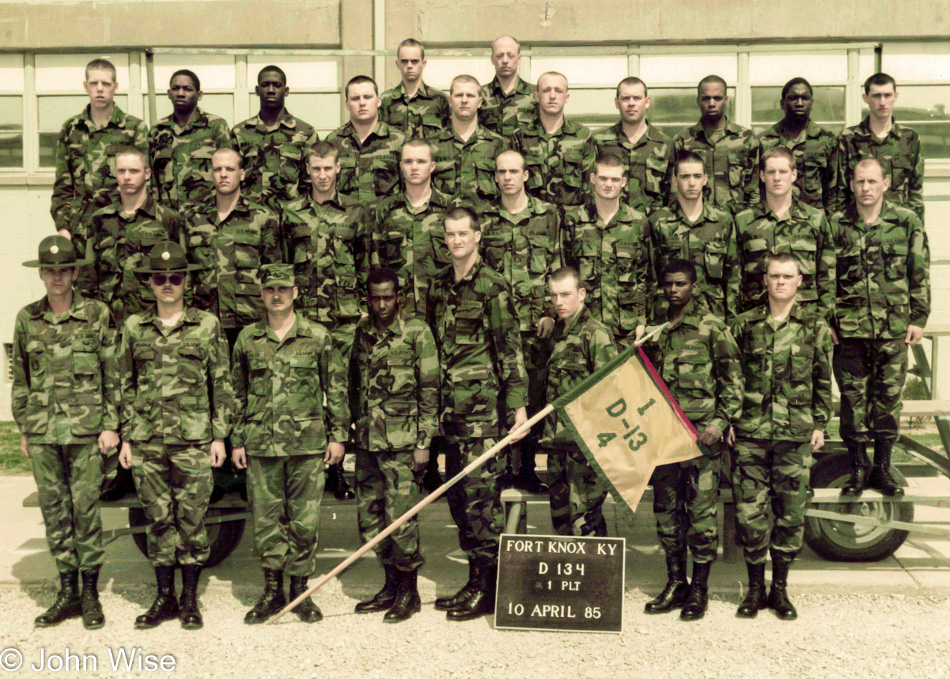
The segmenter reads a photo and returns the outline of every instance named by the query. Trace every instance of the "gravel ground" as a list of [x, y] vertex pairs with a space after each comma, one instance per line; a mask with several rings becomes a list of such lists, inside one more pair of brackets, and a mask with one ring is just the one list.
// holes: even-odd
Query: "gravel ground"
[[[108, 677], [169, 675], [163, 671], [113, 670], [109, 653], [124, 649], [175, 657], [174, 675], [191, 678], [226, 677], [332, 678], [336, 677], [399, 678], [539, 677], [579, 679], [628, 676], [694, 678], [829, 677], [950, 678], [950, 597], [853, 594], [804, 594], [793, 596], [801, 614], [798, 622], [784, 623], [765, 611], [752, 621], [735, 619], [736, 601], [715, 598], [704, 621], [682, 624], [675, 615], [645, 616], [641, 609], [648, 596], [636, 589], [627, 593], [622, 635], [493, 631], [489, 619], [451, 624], [426, 601], [422, 612], [404, 624], [384, 625], [380, 616], [356, 616], [351, 609], [356, 600], [344, 594], [336, 580], [320, 591], [317, 600], [327, 618], [320, 624], [306, 625], [289, 616], [276, 625], [246, 626], [240, 620], [260, 592], [216, 585], [201, 594], [206, 629], [187, 633], [173, 621], [151, 631], [136, 632], [131, 622], [152, 601], [152, 587], [128, 587], [102, 594], [108, 624], [100, 631], [85, 631], [77, 619], [47, 630], [34, 630], [31, 621], [54, 597], [54, 588], [0, 588], [0, 664], [9, 676], [85, 676]], [[66, 647], [75, 655], [90, 654], [99, 660], [95, 672], [90, 660], [81, 672], [33, 671], [41, 653], [64, 655]], [[25, 664], [16, 672], [2, 665], [10, 662], [9, 647], [20, 649]]]

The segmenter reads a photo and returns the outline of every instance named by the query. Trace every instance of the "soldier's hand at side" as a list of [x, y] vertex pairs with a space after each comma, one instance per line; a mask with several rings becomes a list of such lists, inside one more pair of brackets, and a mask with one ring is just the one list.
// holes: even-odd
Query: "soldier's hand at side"
[[838, 345], [839, 343], [839, 339], [837, 334], [834, 328], [830, 328], [830, 332], [833, 345]]
[[709, 446], [714, 445], [723, 438], [723, 431], [716, 426], [711, 424], [709, 424], [699, 436], [699, 442], [704, 445]]
[[66, 229], [59, 229], [57, 234], [69, 240], [73, 239], [72, 238], [72, 235], [70, 231]]
[[917, 344], [923, 338], [923, 328], [913, 325], [909, 325], [905, 339], [905, 343], [912, 346]]
[[30, 458], [30, 450], [27, 436], [25, 434], [21, 434], [21, 450], [26, 458]]
[[815, 430], [811, 437], [811, 448], [813, 452], [821, 450], [823, 447], [825, 439], [823, 431]]
[[637, 324], [635, 331], [635, 342], [638, 342], [642, 338], [645, 333], [646, 326], [641, 324]]
[[[509, 430], [509, 434], [512, 434], [518, 430], [527, 420], [526, 407], [520, 407], [515, 410], [515, 417], [513, 426]], [[523, 432], [513, 437], [512, 442], [518, 441], [524, 438], [530, 432], [530, 428], [526, 428]]]
[[105, 430], [98, 436], [98, 445], [100, 454], [105, 455], [118, 446], [120, 441], [117, 432], [110, 430]]
[[226, 451], [223, 439], [217, 439], [217, 438], [212, 441], [210, 450], [212, 459], [212, 467], [217, 468], [222, 466], [226, 458]]
[[123, 469], [130, 469], [132, 461], [132, 455], [131, 444], [127, 441], [122, 443], [118, 460]]
[[345, 449], [343, 444], [332, 442], [330, 442], [327, 447], [326, 453], [324, 459], [325, 463], [331, 465], [340, 463], [343, 459], [345, 454]]
[[548, 338], [552, 333], [556, 324], [553, 319], [548, 317], [542, 317], [538, 323], [536, 336], [542, 339]]
[[236, 469], [242, 470], [247, 468], [246, 448], [242, 446], [233, 448], [231, 457], [232, 463]]
[[429, 449], [418, 448], [414, 450], [412, 460], [412, 468], [414, 472], [422, 471], [426, 466], [429, 460]]
[[734, 446], [736, 438], [735, 431], [734, 427], [729, 427], [724, 437], [724, 441], [729, 448], [731, 448]]

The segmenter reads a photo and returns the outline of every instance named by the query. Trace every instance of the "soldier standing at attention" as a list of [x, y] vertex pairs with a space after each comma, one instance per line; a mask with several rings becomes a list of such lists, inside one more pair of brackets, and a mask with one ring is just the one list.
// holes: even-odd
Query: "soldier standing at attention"
[[189, 70], [178, 70], [172, 76], [167, 94], [174, 107], [173, 114], [159, 120], [148, 133], [148, 140], [152, 174], [158, 201], [178, 211], [209, 201], [214, 192], [212, 177], [212, 156], [218, 148], [231, 148], [231, 137], [226, 121], [221, 117], [202, 111], [197, 105], [203, 95], [197, 75]]
[[835, 212], [837, 135], [809, 120], [814, 102], [812, 86], [803, 78], [798, 77], [790, 80], [783, 87], [779, 106], [784, 113], [784, 118], [761, 133], [759, 137], [762, 154], [773, 147], [782, 146], [792, 151], [796, 173], [794, 183], [794, 195], [797, 201], [825, 212], [826, 218]]
[[[832, 413], [831, 370], [832, 341], [829, 326], [820, 313], [797, 302], [796, 293], [802, 281], [795, 255], [787, 252], [770, 255], [767, 272], [768, 303], [743, 314], [733, 323], [733, 335], [739, 348], [744, 378], [743, 416], [725, 438], [728, 446], [735, 448], [732, 479], [736, 502], [738, 535], [747, 563], [749, 591], [737, 610], [737, 617], [754, 618], [760, 609], [771, 607], [782, 620], [794, 620], [798, 614], [786, 595], [789, 567], [802, 546], [811, 454], [824, 446], [824, 431]], [[772, 558], [772, 584], [766, 599], [764, 573], [767, 554]], [[767, 502], [770, 496], [774, 524], [770, 532]]]
[[409, 38], [401, 42], [397, 49], [396, 65], [401, 75], [401, 82], [395, 87], [384, 92], [381, 97], [380, 119], [394, 129], [401, 131], [407, 139], [426, 138], [436, 133], [444, 127], [449, 113], [448, 99], [444, 92], [425, 84], [422, 78], [426, 63], [424, 46], [416, 40]]
[[[391, 268], [371, 270], [368, 285], [368, 306], [371, 314], [359, 321], [349, 366], [350, 406], [355, 427], [352, 436], [356, 449], [356, 484], [358, 500], [358, 523], [361, 540], [367, 543], [420, 501], [420, 477], [427, 463], [432, 439], [438, 433], [439, 369], [438, 353], [431, 330], [423, 319], [403, 315], [400, 309], [398, 276]], [[356, 613], [386, 611], [384, 622], [401, 622], [420, 610], [421, 604], [417, 586], [417, 574], [424, 561], [420, 548], [418, 523], [415, 517], [400, 525], [399, 529], [374, 548], [385, 571], [385, 585], [374, 597], [356, 605]]]
[[[737, 346], [728, 329], [719, 318], [697, 304], [694, 297], [698, 288], [696, 268], [690, 261], [675, 258], [664, 267], [661, 278], [668, 309], [664, 320], [671, 324], [659, 337], [648, 343], [657, 370], [684, 413], [699, 433], [697, 441], [702, 455], [686, 462], [658, 466], [653, 474], [654, 508], [659, 539], [666, 556], [668, 582], [659, 596], [646, 604], [645, 613], [664, 613], [682, 605], [680, 619], [700, 620], [706, 612], [708, 575], [718, 550], [717, 510], [720, 469], [724, 452], [723, 433], [740, 417], [742, 402], [742, 370]], [[692, 579], [686, 585], [687, 545], [693, 558]]]
[[[558, 317], [553, 336], [553, 347], [547, 365], [547, 401], [551, 402], [566, 393], [618, 355], [609, 329], [590, 314], [585, 304], [587, 284], [579, 280], [577, 271], [570, 267], [563, 267], [554, 272], [549, 279], [548, 288]], [[607, 528], [602, 509], [606, 494], [606, 489], [567, 429], [555, 414], [545, 419], [545, 432], [541, 442], [548, 455], [548, 471], [551, 477], [550, 502], [553, 528], [560, 535], [607, 536]]]
[[[868, 157], [855, 165], [851, 186], [853, 199], [846, 210], [832, 216], [831, 232], [836, 254], [837, 295], [832, 337], [836, 345], [833, 362], [835, 377], [841, 393], [841, 435], [851, 458], [852, 474], [841, 493], [859, 495], [867, 485], [887, 495], [902, 495], [904, 491], [890, 474], [891, 452], [898, 435], [902, 393], [907, 371], [907, 347], [919, 343], [932, 306], [929, 275], [930, 255], [927, 234], [916, 212], [884, 198], [891, 185], [880, 160]], [[874, 444], [874, 463], [869, 475], [866, 445], [872, 439]]]
[[240, 123], [232, 129], [235, 148], [241, 155], [245, 175], [242, 185], [243, 194], [251, 201], [266, 206], [279, 216], [285, 203], [297, 197], [306, 181], [305, 160], [305, 149], [317, 141], [318, 137], [313, 126], [292, 115], [285, 106], [285, 100], [290, 93], [285, 72], [276, 65], [267, 65], [259, 71], [255, 92], [261, 101], [258, 115]]
[[[23, 308], [16, 317], [12, 358], [12, 411], [21, 435], [21, 451], [30, 459], [37, 487], [50, 551], [60, 577], [61, 588], [52, 606], [35, 620], [36, 627], [50, 627], [80, 615], [86, 629], [99, 629], [106, 623], [98, 597], [97, 583], [104, 556], [99, 505], [100, 457], [118, 446], [119, 373], [115, 358], [116, 330], [111, 314], [103, 303], [85, 298], [72, 288], [78, 277], [77, 268], [89, 262], [78, 258], [73, 244], [63, 236], [48, 236], [40, 242], [38, 259], [23, 264], [38, 269], [47, 293], [44, 298]], [[80, 573], [83, 582], [81, 595], [79, 588]]]
[[878, 160], [888, 181], [885, 198], [890, 202], [913, 210], [922, 224], [924, 219], [923, 181], [924, 175], [924, 162], [919, 135], [913, 130], [899, 125], [894, 119], [893, 112], [898, 96], [896, 81], [886, 73], [877, 73], [868, 78], [864, 84], [863, 101], [869, 106], [869, 114], [857, 126], [846, 128], [839, 137], [837, 155], [837, 191], [836, 210], [844, 210], [855, 197], [852, 188], [855, 167], [864, 158], [874, 158]]
[[[148, 152], [147, 127], [143, 121], [122, 111], [113, 101], [118, 88], [117, 73], [114, 65], [105, 59], [94, 59], [87, 64], [83, 86], [91, 101], [81, 113], [67, 120], [64, 124], [56, 146], [55, 175], [50, 212], [59, 234], [74, 241], [78, 258], [92, 258], [86, 247], [94, 234], [90, 220], [91, 213], [113, 202], [118, 182], [116, 177], [115, 156], [117, 149], [126, 146], [133, 146], [144, 153]], [[94, 271], [81, 272], [77, 287], [88, 296], [95, 296]]]
[[794, 197], [793, 187], [798, 178], [793, 153], [783, 145], [776, 145], [763, 152], [760, 163], [760, 177], [765, 188], [764, 201], [740, 212], [735, 216], [737, 245], [742, 280], [740, 286], [739, 311], [749, 311], [767, 302], [766, 270], [770, 256], [780, 252], [790, 252], [796, 260], [803, 281], [795, 300], [801, 305], [820, 312], [830, 322], [835, 300], [835, 256], [828, 223], [824, 212]]
[[[447, 443], [446, 471], [450, 478], [493, 446], [505, 429], [510, 410], [514, 420], [510, 433], [526, 424], [527, 382], [522, 356], [518, 319], [508, 281], [481, 261], [477, 248], [482, 235], [478, 217], [468, 208], [453, 208], [445, 216], [445, 237], [453, 265], [432, 282], [427, 316], [440, 351], [441, 371], [440, 421]], [[469, 581], [456, 595], [435, 600], [436, 609], [448, 611], [446, 619], [460, 621], [479, 617], [493, 611], [499, 538], [504, 526], [499, 483], [500, 467], [497, 455], [484, 463], [479, 473], [465, 477], [447, 492], [451, 514], [459, 530], [459, 542], [469, 561]]]
[[491, 62], [495, 69], [495, 76], [489, 84], [481, 87], [481, 99], [483, 104], [478, 114], [480, 124], [506, 139], [510, 139], [526, 119], [531, 117], [536, 107], [536, 102], [534, 98], [535, 86], [522, 80], [518, 74], [521, 58], [520, 43], [512, 36], [501, 36], [492, 43]]
[[579, 271], [579, 278], [587, 288], [584, 303], [586, 313], [606, 326], [619, 347], [624, 349], [642, 336], [653, 299], [653, 277], [649, 222], [645, 214], [621, 201], [621, 195], [628, 178], [622, 161], [612, 151], [604, 151], [597, 159], [588, 176], [593, 189], [593, 202], [566, 209], [561, 237], [562, 256], [565, 263]]
[[[316, 570], [320, 506], [323, 494], [325, 463], [341, 463], [348, 429], [345, 364], [329, 333], [321, 325], [295, 313], [293, 304], [298, 293], [291, 264], [270, 264], [262, 267], [262, 293], [267, 316], [242, 330], [233, 352], [234, 383], [236, 398], [232, 461], [237, 469], [248, 469], [248, 488], [253, 517], [255, 550], [262, 561], [266, 587], [258, 603], [244, 616], [247, 624], [263, 623], [287, 605], [283, 588], [283, 572], [290, 574], [290, 598], [294, 599], [307, 590], [308, 577]], [[293, 612], [306, 623], [322, 620], [320, 611], [308, 596]]]
[[[132, 470], [138, 495], [150, 522], [147, 528], [148, 553], [156, 574], [158, 594], [148, 611], [135, 619], [136, 629], [150, 629], [169, 619], [180, 618], [183, 629], [198, 629], [204, 626], [196, 598], [200, 571], [210, 552], [204, 521], [212, 490], [212, 467], [220, 467], [226, 457], [224, 441], [230, 430], [233, 402], [227, 343], [216, 316], [184, 305], [184, 294], [195, 266], [188, 264], [182, 246], [166, 240], [155, 245], [137, 273], [150, 275], [149, 282], [157, 304], [126, 319], [119, 352], [127, 366], [121, 378], [122, 394], [120, 464]], [[183, 583], [180, 604], [175, 595], [174, 566], [181, 566]]]
[[529, 174], [527, 189], [531, 195], [562, 208], [581, 203], [583, 199], [584, 171], [583, 165], [585, 144], [592, 134], [588, 128], [565, 117], [564, 108], [569, 97], [567, 77], [557, 72], [547, 72], [540, 76], [534, 98], [537, 103], [536, 114], [530, 118], [516, 131], [511, 146], [524, 156]]
[[759, 179], [757, 173], [760, 149], [759, 142], [753, 132], [730, 121], [725, 113], [728, 98], [726, 82], [718, 76], [710, 75], [701, 80], [698, 86], [697, 104], [701, 112], [701, 117], [698, 123], [680, 133], [674, 140], [674, 158], [684, 151], [690, 151], [699, 155], [710, 176], [710, 201], [717, 207], [734, 213], [759, 202]]
[[[673, 172], [673, 142], [662, 130], [649, 123], [646, 116], [652, 102], [645, 83], [637, 77], [629, 77], [621, 80], [616, 89], [615, 106], [620, 114], [620, 120], [613, 125], [594, 132], [587, 144], [585, 166], [589, 172], [593, 172], [593, 165], [597, 158], [607, 152], [614, 154], [622, 161], [628, 179], [621, 199], [625, 205], [647, 214], [666, 204], [670, 192]], [[582, 279], [589, 280], [582, 272]]]
[[270, 210], [250, 201], [242, 193], [241, 184], [244, 174], [240, 155], [234, 149], [224, 148], [213, 153], [212, 162], [213, 198], [194, 206], [194, 210], [185, 216], [184, 238], [190, 260], [201, 267], [195, 274], [193, 307], [213, 313], [219, 318], [231, 348], [242, 328], [260, 319], [264, 312], [260, 289], [260, 268], [263, 264], [278, 263], [282, 260], [278, 217]]

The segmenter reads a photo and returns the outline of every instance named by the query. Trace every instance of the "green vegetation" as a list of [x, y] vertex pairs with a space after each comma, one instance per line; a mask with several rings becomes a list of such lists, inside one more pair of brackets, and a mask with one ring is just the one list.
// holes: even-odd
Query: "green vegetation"
[[0, 474], [6, 475], [15, 474], [27, 474], [31, 473], [30, 461], [22, 453], [20, 449], [20, 434], [13, 422], [0, 422]]

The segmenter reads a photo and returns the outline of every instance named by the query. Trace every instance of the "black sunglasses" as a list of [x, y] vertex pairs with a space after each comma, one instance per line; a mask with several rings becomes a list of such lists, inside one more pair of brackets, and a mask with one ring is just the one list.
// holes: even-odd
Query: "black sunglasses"
[[161, 274], [152, 274], [152, 279], [155, 285], [160, 286], [165, 285], [166, 281], [170, 282], [173, 286], [179, 286], [183, 284], [184, 280], [184, 274], [177, 273], [169, 275]]

